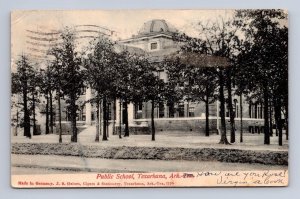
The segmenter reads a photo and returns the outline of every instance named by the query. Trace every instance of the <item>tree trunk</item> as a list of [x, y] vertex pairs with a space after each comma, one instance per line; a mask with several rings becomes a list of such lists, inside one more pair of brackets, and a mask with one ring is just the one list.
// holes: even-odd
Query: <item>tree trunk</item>
[[60, 91], [57, 91], [58, 105], [58, 109], [59, 123], [59, 143], [62, 143], [62, 126], [61, 119], [62, 121], [61, 114], [61, 104], [60, 95]]
[[49, 100], [48, 93], [47, 91], [45, 96], [46, 100], [46, 123], [45, 128], [46, 132], [44, 133], [49, 134]]
[[122, 135], [121, 137], [122, 133], [122, 119], [121, 121], [122, 113], [122, 101], [120, 98], [119, 101], [120, 99], [119, 104], [119, 139], [122, 139]]
[[19, 135], [18, 134], [19, 118], [19, 110], [17, 106], [16, 119], [16, 123], [14, 135], [15, 136]]
[[34, 91], [32, 93], [32, 102], [33, 116], [33, 135], [36, 135], [37, 131], [36, 133], [37, 130], [36, 127], [36, 104], [35, 106], [36, 101]]
[[263, 90], [264, 88], [263, 92], [264, 100], [264, 144], [270, 144], [270, 140], [269, 127], [269, 123], [268, 110], [269, 100], [267, 84], [265, 84]]
[[96, 108], [97, 106], [96, 115], [96, 133], [95, 142], [99, 142], [99, 136], [100, 138], [99, 133], [99, 102], [96, 102]]
[[280, 99], [276, 99], [276, 103], [274, 104], [275, 106], [274, 105], [275, 114], [276, 126], [278, 130], [278, 142], [279, 146], [282, 146], [283, 142], [282, 144], [282, 126], [281, 111], [281, 104]]
[[110, 112], [109, 108], [112, 108], [107, 105], [106, 110], [107, 111], [106, 114], [106, 133], [108, 139], [109, 137], [109, 110]]
[[102, 102], [100, 100], [99, 109], [99, 113], [98, 111], [99, 117], [99, 135], [102, 135], [102, 119], [103, 115], [101, 111], [101, 108], [103, 111], [103, 104], [102, 106], [103, 102], [103, 99]]
[[16, 125], [13, 130], [14, 130], [13, 133], [14, 136], [17, 136], [18, 134], [18, 129], [17, 125]]
[[23, 86], [23, 99], [24, 115], [24, 136], [29, 137], [27, 138], [31, 138], [30, 127], [30, 116], [27, 103], [28, 100], [27, 95], [28, 90], [27, 89], [27, 81], [26, 81]]
[[285, 131], [286, 129], [286, 140], [290, 139], [289, 138], [289, 130], [288, 125], [289, 127], [288, 118], [288, 103], [285, 103], [286, 114], [285, 119], [286, 127]]
[[113, 114], [112, 121], [113, 122], [112, 129], [113, 132], [112, 133], [114, 136], [116, 133], [116, 129], [115, 131], [116, 126], [115, 128], [116, 124], [115, 126], [116, 122], [116, 99], [114, 99], [113, 104], [113, 112], [112, 110]]
[[72, 132], [71, 142], [77, 142], [77, 134], [76, 117], [76, 100], [74, 92], [71, 96], [70, 103], [71, 118], [71, 122]]
[[206, 95], [205, 105], [206, 107], [206, 115], [205, 113], [206, 119], [205, 132], [205, 136], [209, 136], [209, 102], [208, 95]]
[[151, 105], [152, 105], [151, 108], [151, 129], [152, 137], [152, 141], [155, 141], [155, 131], [154, 116], [154, 109], [155, 107], [154, 100], [152, 100]]
[[219, 92], [220, 108], [221, 126], [221, 139], [219, 143], [220, 144], [226, 144], [226, 145], [230, 144], [227, 139], [226, 132], [226, 128], [225, 111], [225, 105], [224, 88], [224, 77], [223, 70], [222, 68], [219, 72]]
[[125, 123], [125, 132], [124, 137], [129, 137], [129, 132], [128, 117], [128, 104], [126, 99], [125, 99], [124, 103], [125, 115], [124, 113]]
[[272, 106], [270, 102], [269, 111], [269, 121], [270, 127], [269, 125], [270, 129], [269, 127], [270, 132], [270, 136], [273, 136], [273, 131], [272, 116]]
[[50, 90], [49, 94], [50, 106], [50, 133], [53, 134], [53, 125], [54, 127], [53, 122], [53, 105], [52, 100], [53, 102], [52, 97], [53, 99], [52, 94], [52, 93]]
[[226, 85], [228, 93], [228, 108], [230, 115], [230, 127], [231, 125], [230, 132], [230, 142], [233, 143], [235, 142], [235, 123], [234, 118], [235, 120], [235, 114], [233, 110], [232, 97], [232, 93], [231, 76], [231, 69], [227, 69], [227, 78]]
[[107, 106], [106, 95], [103, 99], [103, 136], [102, 140], [105, 141], [109, 140], [107, 138], [106, 129], [107, 123], [106, 125], [107, 119], [106, 120], [107, 115], [107, 111], [106, 108], [107, 110]]
[[242, 144], [243, 140], [243, 113], [242, 98], [242, 94], [241, 92], [240, 99], [240, 141]]

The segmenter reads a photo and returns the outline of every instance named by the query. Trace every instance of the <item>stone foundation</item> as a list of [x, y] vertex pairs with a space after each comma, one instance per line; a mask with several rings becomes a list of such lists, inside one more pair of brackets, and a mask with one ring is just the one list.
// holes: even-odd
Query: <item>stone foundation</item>
[[[170, 131], [184, 131], [205, 133], [205, 125], [206, 121], [205, 119], [189, 118], [188, 119], [184, 118], [183, 119], [177, 118], [164, 118], [166, 119], [160, 118], [162, 119], [155, 119], [155, 128], [157, 132]], [[243, 122], [243, 128], [244, 132], [257, 133], [263, 133], [264, 122], [263, 119], [253, 119], [249, 120], [245, 119]], [[130, 130], [138, 134], [143, 130], [151, 132], [151, 121], [147, 119], [142, 119], [138, 120], [135, 120], [135, 126], [130, 126]], [[211, 133], [217, 133], [217, 119], [209, 119], [209, 127]], [[240, 129], [240, 120], [236, 118], [235, 123], [235, 127], [238, 132]], [[229, 130], [230, 128], [230, 124], [229, 119], [226, 119], [226, 129]], [[138, 127], [141, 123], [147, 124], [149, 130], [146, 128], [142, 128]], [[221, 122], [219, 118], [219, 128], [221, 128]], [[148, 134], [147, 132], [142, 134]]]

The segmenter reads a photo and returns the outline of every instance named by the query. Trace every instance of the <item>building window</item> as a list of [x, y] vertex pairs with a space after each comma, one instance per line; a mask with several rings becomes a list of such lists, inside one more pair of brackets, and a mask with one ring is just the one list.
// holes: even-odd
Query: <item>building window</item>
[[258, 103], [255, 103], [255, 116], [253, 117], [258, 118]]
[[143, 104], [142, 102], [139, 102], [135, 104], [135, 110], [134, 108], [135, 112], [135, 119], [141, 119], [142, 118], [142, 114]]
[[256, 118], [262, 119], [263, 117], [263, 109], [262, 104], [260, 104], [257, 109], [258, 114], [257, 112], [258, 117]]
[[125, 109], [126, 104], [124, 101], [122, 104], [122, 123], [125, 124], [126, 119], [127, 115]]
[[164, 107], [164, 103], [160, 102], [159, 105], [159, 118], [164, 118], [164, 111], [165, 111]]
[[171, 103], [169, 106], [169, 118], [174, 118], [174, 114], [175, 116], [174, 112], [175, 114], [174, 103]]
[[249, 104], [249, 118], [252, 118], [252, 113], [251, 108], [252, 110], [251, 101]]
[[112, 118], [112, 105], [113, 104], [109, 103], [107, 105], [107, 120], [111, 120]]
[[257, 102], [252, 105], [251, 114], [251, 118], [253, 118], [257, 119], [262, 118], [262, 106]]
[[178, 117], [184, 117], [184, 104], [179, 104], [178, 107]]
[[226, 111], [225, 116], [226, 117], [230, 117], [229, 111]]
[[261, 103], [256, 102], [256, 103], [249, 104], [249, 114], [250, 118], [261, 119], [263, 118], [263, 107]]
[[138, 104], [138, 110], [141, 111], [142, 111], [143, 105], [142, 101], [141, 103], [140, 101]]
[[153, 50], [157, 49], [158, 47], [158, 45], [156, 41], [155, 43], [151, 43], [150, 45], [150, 49]]
[[195, 108], [193, 107], [189, 107], [189, 117], [195, 117]]

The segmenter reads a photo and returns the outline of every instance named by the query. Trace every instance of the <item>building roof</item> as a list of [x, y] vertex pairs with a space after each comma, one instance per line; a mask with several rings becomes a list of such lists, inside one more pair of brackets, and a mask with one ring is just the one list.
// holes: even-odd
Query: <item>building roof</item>
[[167, 59], [174, 59], [179, 58], [179, 60], [182, 64], [186, 64], [199, 67], [226, 67], [230, 66], [230, 63], [228, 59], [224, 57], [211, 55], [201, 54], [191, 52], [187, 53], [177, 52], [178, 53], [174, 53], [168, 56]]
[[134, 36], [136, 38], [147, 36], [155, 35], [158, 34], [162, 34], [162, 33], [170, 35], [171, 34], [178, 32], [178, 30], [171, 25], [166, 22], [165, 20], [161, 19], [154, 19], [144, 23], [140, 30], [138, 31], [138, 35]]
[[160, 62], [164, 60], [164, 59], [178, 54], [179, 49], [176, 45], [175, 47], [172, 47], [163, 49], [156, 51], [147, 52], [147, 56], [151, 62]]
[[165, 47], [158, 50], [152, 51], [145, 51], [140, 48], [126, 45], [134, 40], [140, 40], [145, 38], [156, 37], [160, 37], [164, 36], [167, 37], [171, 37], [174, 33], [178, 33], [178, 30], [172, 26], [162, 19], [154, 19], [144, 23], [142, 27], [138, 32], [138, 34], [129, 39], [121, 41], [118, 47], [118, 51], [128, 51], [129, 53], [146, 56], [150, 62], [160, 62], [166, 59], [175, 59], [179, 58], [181, 63], [186, 64], [193, 65], [199, 67], [225, 67], [229, 66], [229, 60], [223, 57], [201, 54], [191, 52], [187, 53], [180, 52], [180, 45], [181, 44], [177, 43], [172, 46]]
[[128, 46], [121, 43], [118, 43], [114, 45], [114, 50], [118, 53], [122, 52], [127, 51], [132, 54], [139, 55], [145, 55], [146, 53], [145, 51], [140, 48], [131, 46]]

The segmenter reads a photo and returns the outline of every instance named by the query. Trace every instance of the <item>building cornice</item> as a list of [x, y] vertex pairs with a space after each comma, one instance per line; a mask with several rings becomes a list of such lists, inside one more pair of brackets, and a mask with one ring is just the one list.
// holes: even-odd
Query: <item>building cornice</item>
[[120, 43], [126, 43], [134, 41], [139, 41], [152, 39], [162, 37], [168, 38], [172, 39], [172, 36], [168, 34], [162, 33], [154, 35], [145, 35], [136, 37], [128, 38], [130, 39], [119, 40]]

